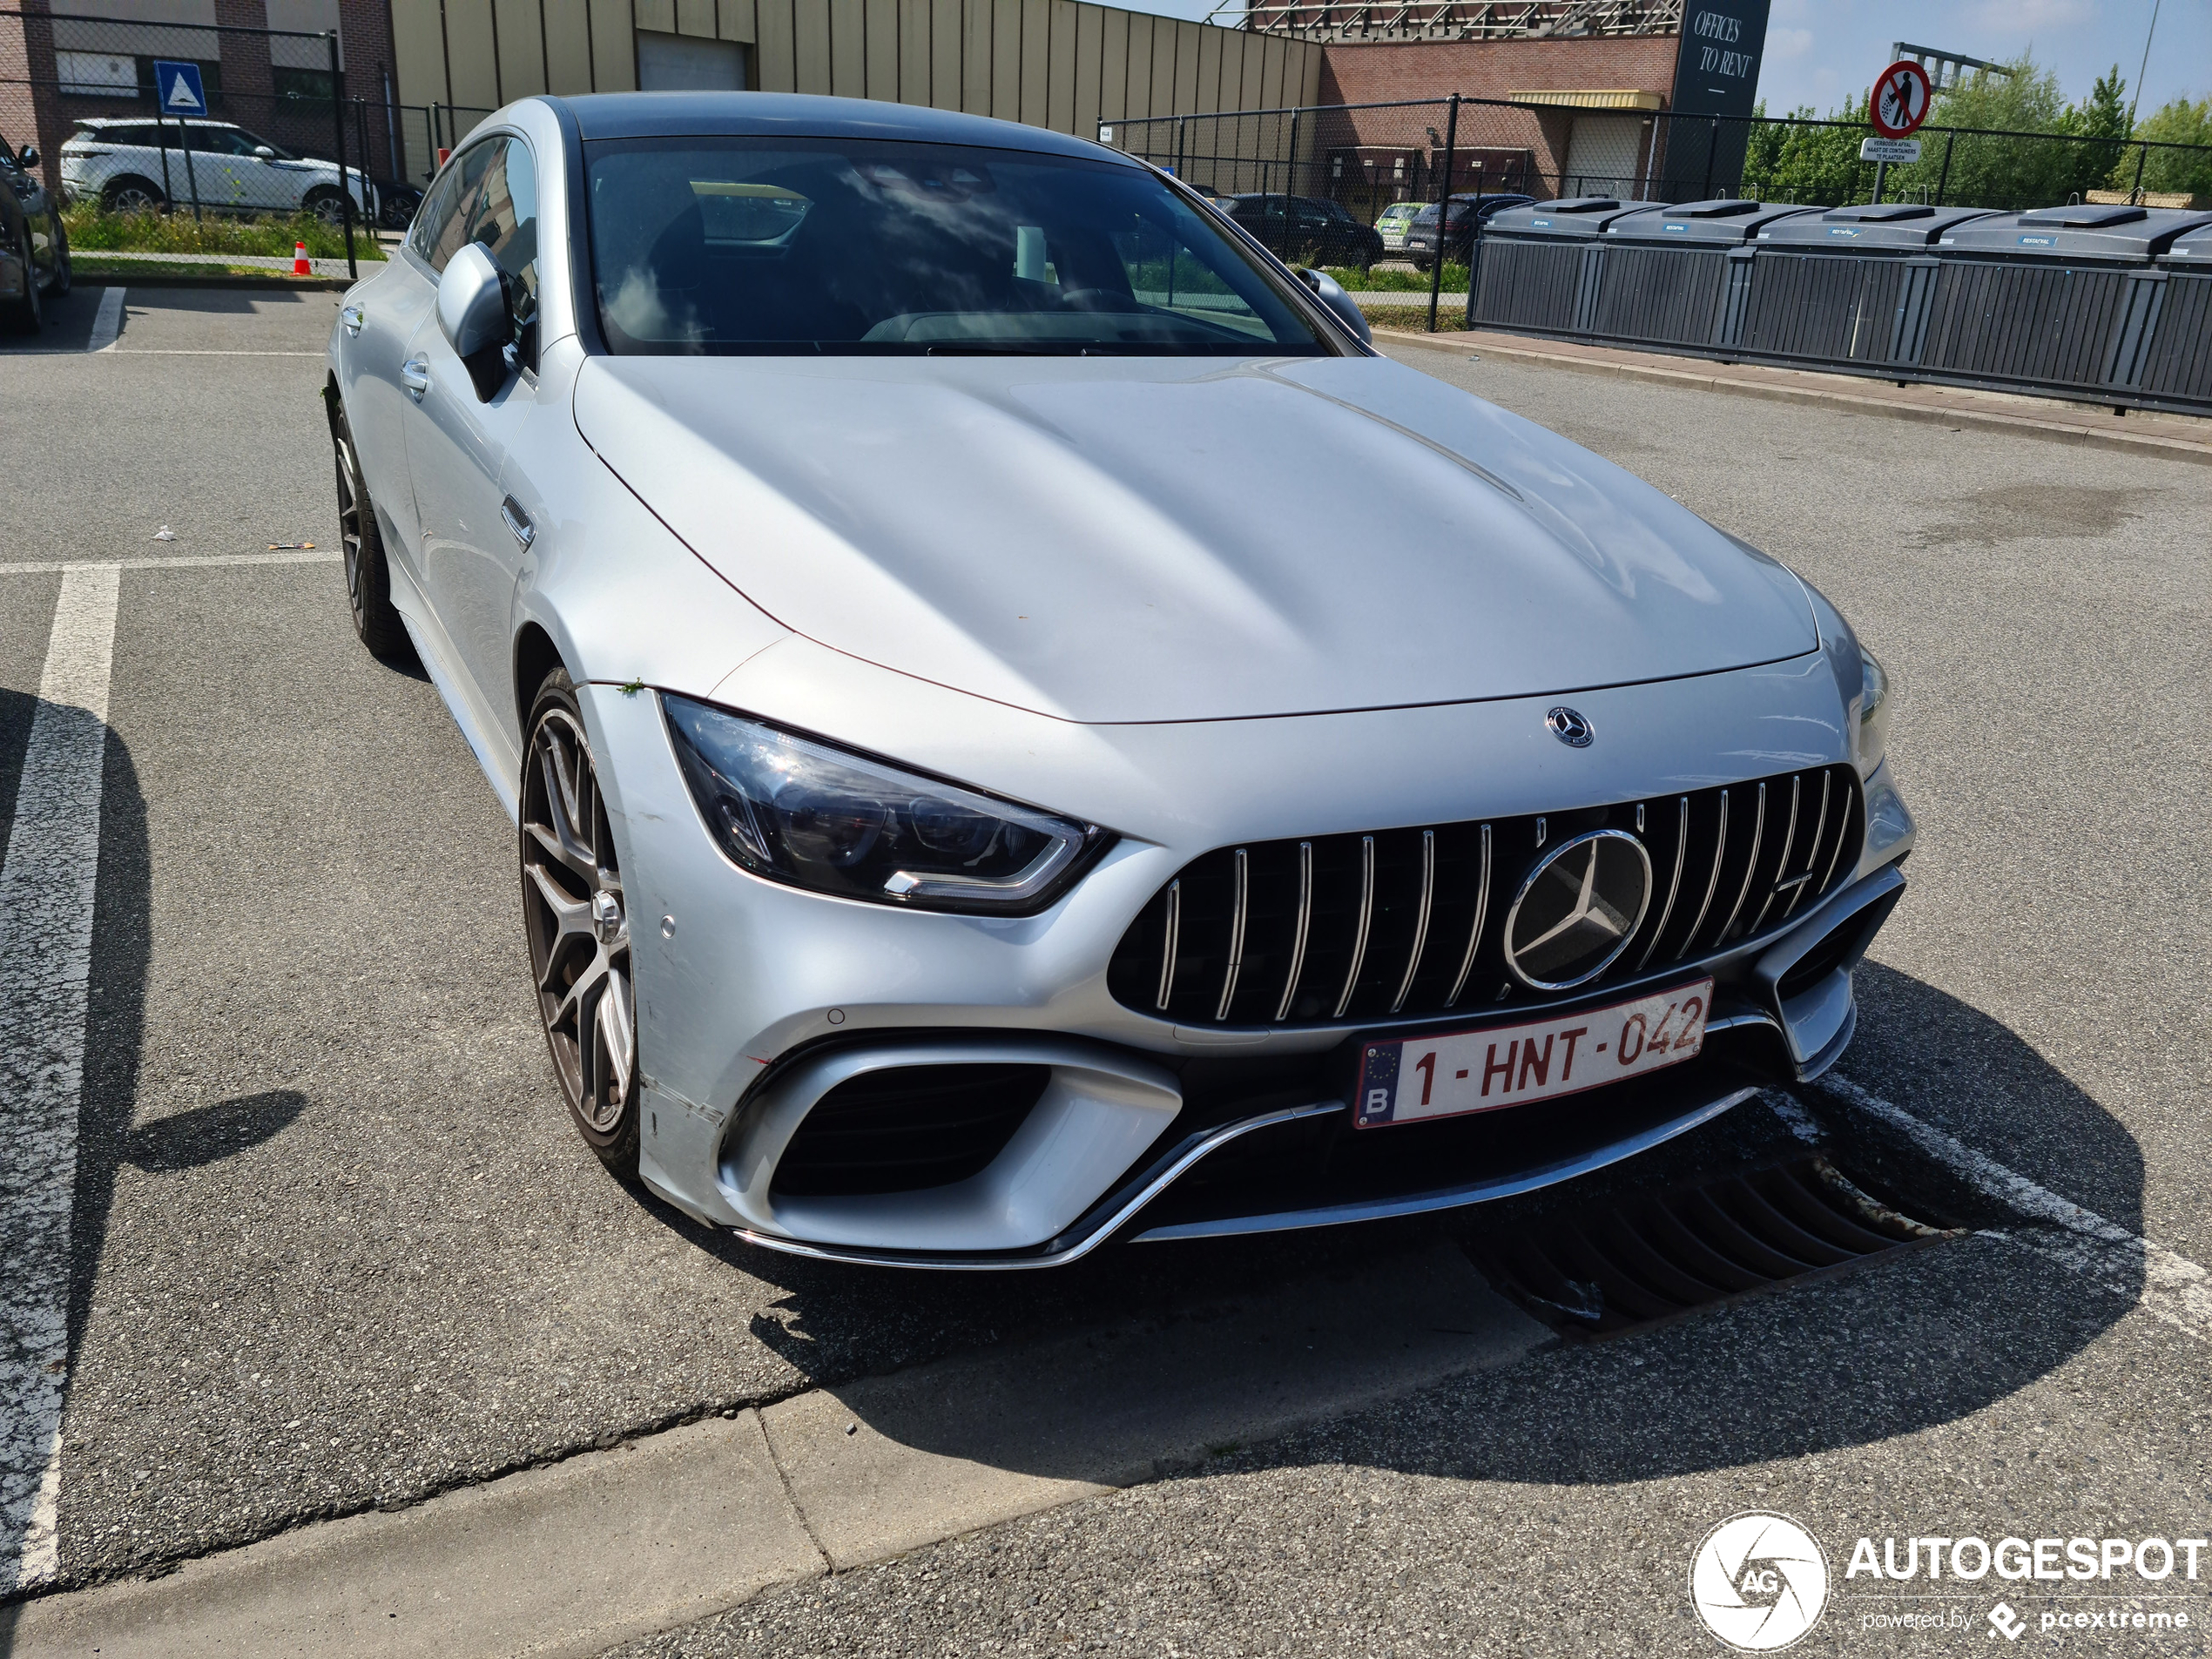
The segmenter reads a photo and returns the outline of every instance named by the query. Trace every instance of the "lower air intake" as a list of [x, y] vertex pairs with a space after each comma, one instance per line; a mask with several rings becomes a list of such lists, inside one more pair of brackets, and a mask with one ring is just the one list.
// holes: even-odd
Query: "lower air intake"
[[778, 1197], [858, 1197], [918, 1190], [953, 1184], [978, 1174], [1002, 1150], [1040, 1097], [1051, 1075], [1048, 1065], [1005, 1063], [909, 1066], [863, 1073], [832, 1089], [807, 1112], [778, 1164], [770, 1191]]

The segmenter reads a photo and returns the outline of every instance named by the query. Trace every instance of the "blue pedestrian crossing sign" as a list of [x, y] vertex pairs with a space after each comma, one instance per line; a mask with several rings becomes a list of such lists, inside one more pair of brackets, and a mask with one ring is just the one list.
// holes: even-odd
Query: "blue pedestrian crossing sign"
[[158, 108], [163, 114], [181, 117], [205, 117], [207, 108], [200, 66], [195, 62], [156, 60], [152, 67]]

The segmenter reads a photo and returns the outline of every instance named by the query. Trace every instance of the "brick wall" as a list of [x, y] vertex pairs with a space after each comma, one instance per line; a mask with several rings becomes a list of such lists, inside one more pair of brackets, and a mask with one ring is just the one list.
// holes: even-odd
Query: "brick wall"
[[1678, 42], [1673, 36], [1517, 41], [1433, 41], [1387, 44], [1329, 44], [1324, 50], [1320, 102], [1353, 104], [1462, 96], [1502, 99], [1514, 91], [1583, 89], [1636, 90], [1671, 96]]

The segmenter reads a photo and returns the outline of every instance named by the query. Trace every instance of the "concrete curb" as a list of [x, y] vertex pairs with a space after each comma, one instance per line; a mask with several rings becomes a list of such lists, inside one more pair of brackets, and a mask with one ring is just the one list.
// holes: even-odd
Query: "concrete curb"
[[1442, 1243], [1352, 1271], [1316, 1277], [1252, 1298], [982, 1352], [685, 1426], [440, 1497], [407, 1510], [327, 1521], [190, 1563], [166, 1576], [112, 1584], [0, 1608], [0, 1652], [22, 1659], [97, 1653], [107, 1659], [274, 1659], [275, 1656], [582, 1656], [723, 1611], [765, 1589], [870, 1562], [1203, 1462], [1212, 1450], [1254, 1442], [1410, 1393], [1460, 1372], [1511, 1362], [1550, 1339], [1548, 1332], [1497, 1298], [1455, 1247]]
[[[2144, 411], [2121, 417], [2057, 401], [1921, 384], [1885, 395], [1848, 388], [1869, 383], [1854, 377], [1563, 344], [1489, 334], [1433, 334], [1375, 328], [1376, 341], [1536, 364], [1570, 370], [1830, 408], [1927, 423], [2029, 434], [2062, 442], [2212, 464], [2212, 422]], [[2168, 421], [2204, 426], [2204, 435], [2163, 428]]]

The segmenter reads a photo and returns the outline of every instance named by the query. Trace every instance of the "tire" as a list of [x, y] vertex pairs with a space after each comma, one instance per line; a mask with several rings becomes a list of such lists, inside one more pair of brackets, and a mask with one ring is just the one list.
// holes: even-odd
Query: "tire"
[[405, 661], [413, 652], [403, 621], [390, 601], [389, 574], [375, 511], [363, 477], [343, 407], [333, 391], [327, 391], [333, 433], [341, 538], [349, 609], [358, 637], [371, 654], [381, 659]]
[[327, 224], [334, 226], [343, 225], [346, 214], [346, 195], [335, 187], [326, 186], [309, 191], [303, 199], [301, 207]]
[[9, 302], [5, 307], [5, 320], [11, 332], [34, 336], [43, 329], [44, 319], [42, 297], [27, 219], [20, 235], [17, 253], [24, 268], [24, 291], [20, 299]]
[[67, 240], [66, 229], [59, 212], [55, 210], [51, 216], [51, 221], [54, 257], [54, 275], [47, 291], [51, 297], [57, 299], [68, 295], [73, 284], [73, 273]]
[[104, 210], [112, 214], [160, 212], [165, 205], [162, 191], [151, 181], [137, 176], [126, 175], [109, 181], [101, 191], [101, 201]]
[[638, 1166], [641, 1087], [630, 935], [618, 861], [574, 685], [564, 669], [555, 669], [540, 685], [530, 711], [521, 796], [519, 853], [525, 926], [543, 1027], [558, 1080], [578, 1134], [612, 1172], [634, 1181]]

